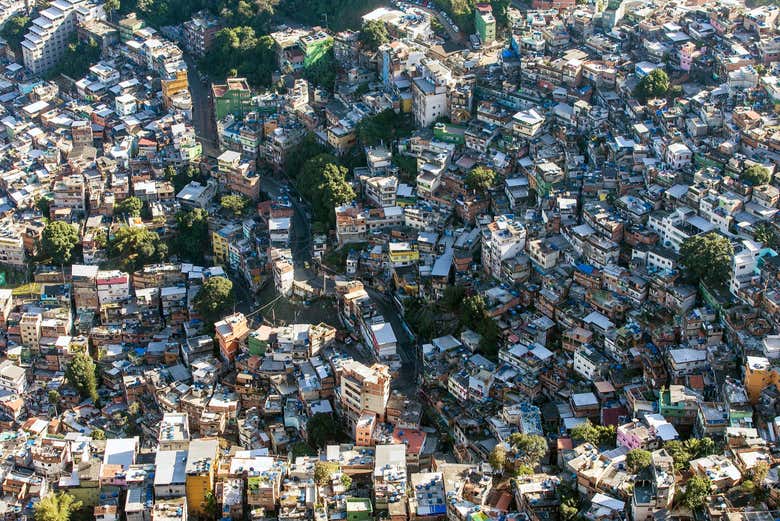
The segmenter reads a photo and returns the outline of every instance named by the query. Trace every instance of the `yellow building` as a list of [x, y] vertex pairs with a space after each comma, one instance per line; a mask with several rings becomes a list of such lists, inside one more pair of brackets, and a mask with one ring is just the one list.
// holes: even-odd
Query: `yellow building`
[[188, 81], [187, 70], [178, 70], [173, 74], [171, 75], [170, 79], [161, 79], [161, 88], [164, 102], [167, 108], [171, 105], [171, 99], [177, 94], [188, 91]]
[[188, 513], [197, 515], [205, 513], [205, 500], [207, 492], [213, 492], [214, 488], [219, 456], [219, 441], [213, 437], [212, 439], [197, 439], [190, 442], [185, 470], [186, 474], [186, 492]]
[[766, 357], [747, 356], [744, 384], [751, 404], [756, 404], [762, 391], [768, 386], [773, 384], [780, 387], [780, 368], [776, 366], [772, 366]]
[[395, 267], [410, 265], [417, 262], [419, 259], [419, 253], [416, 247], [407, 242], [391, 242], [389, 245], [389, 250], [388, 254], [391, 265]]
[[242, 227], [237, 224], [229, 224], [217, 230], [212, 232], [212, 247], [214, 258], [214, 264], [229, 264], [230, 254], [230, 244], [242, 233]]

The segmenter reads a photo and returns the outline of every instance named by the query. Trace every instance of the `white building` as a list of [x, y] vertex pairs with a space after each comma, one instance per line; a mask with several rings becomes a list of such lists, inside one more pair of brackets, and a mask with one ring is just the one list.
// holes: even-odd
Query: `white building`
[[182, 497], [186, 495], [186, 470], [187, 450], [158, 450], [155, 459], [155, 467], [154, 490], [156, 498], [161, 498]]
[[275, 261], [273, 268], [275, 286], [279, 294], [288, 297], [292, 294], [294, 278], [294, 266], [288, 261], [283, 259]]
[[685, 240], [696, 235], [707, 233], [713, 230], [714, 226], [709, 222], [696, 214], [693, 209], [685, 207], [681, 207], [672, 212], [657, 212], [650, 215], [648, 219], [648, 227], [659, 234], [661, 244], [663, 247], [670, 248], [677, 253]]
[[4, 223], [0, 225], [0, 264], [5, 264], [15, 266], [24, 266], [25, 262], [25, 254], [21, 230], [9, 223]]
[[98, 271], [96, 279], [96, 283], [98, 294], [98, 300], [100, 305], [119, 302], [126, 300], [130, 295], [129, 276], [127, 273], [115, 270], [109, 271]]
[[27, 387], [26, 374], [25, 369], [22, 368], [16, 365], [10, 360], [5, 360], [0, 365], [0, 389], [8, 391], [20, 395], [24, 393]]
[[742, 240], [741, 245], [734, 254], [731, 265], [731, 275], [729, 285], [730, 292], [736, 296], [740, 289], [753, 285], [759, 279], [758, 268], [758, 260], [760, 259], [762, 250], [761, 245], [751, 240]]
[[666, 150], [666, 162], [668, 163], [669, 167], [676, 170], [684, 167], [690, 165], [692, 156], [692, 152], [685, 144], [679, 143], [671, 143]]
[[546, 119], [534, 109], [530, 109], [514, 113], [512, 120], [514, 133], [522, 138], [531, 139], [537, 136]]
[[398, 186], [398, 178], [394, 176], [389, 176], [385, 177], [372, 177], [367, 179], [365, 183], [365, 192], [366, 198], [378, 207], [390, 207], [395, 206]]
[[[80, 18], [78, 8], [86, 8], [87, 2], [83, 0], [54, 0], [49, 7], [39, 12], [39, 16], [34, 20], [22, 43], [23, 61], [28, 70], [36, 74], [44, 72], [55, 66], [63, 55]], [[87, 22], [92, 9], [82, 9], [81, 18]]]
[[420, 67], [423, 74], [412, 81], [412, 93], [413, 111], [416, 123], [421, 126], [428, 126], [434, 123], [438, 118], [449, 116], [448, 85], [452, 81], [451, 71], [436, 60], [423, 59]]
[[501, 261], [512, 258], [524, 251], [526, 240], [526, 229], [520, 222], [511, 221], [507, 216], [501, 215], [495, 217], [493, 222], [482, 228], [482, 262], [484, 271], [495, 278], [500, 278], [501, 272]]
[[124, 116], [128, 116], [137, 113], [137, 100], [133, 95], [129, 94], [124, 94], [115, 98], [115, 111], [120, 117]]

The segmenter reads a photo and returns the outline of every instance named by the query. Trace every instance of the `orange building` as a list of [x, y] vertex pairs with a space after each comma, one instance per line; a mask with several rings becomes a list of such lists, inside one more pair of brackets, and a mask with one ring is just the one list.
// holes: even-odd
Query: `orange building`
[[241, 313], [235, 313], [215, 323], [215, 331], [220, 350], [220, 354], [225, 361], [232, 362], [236, 357], [240, 344], [249, 334], [248, 324], [245, 316]]
[[747, 358], [744, 382], [745, 387], [751, 404], [755, 405], [758, 401], [761, 392], [768, 386], [773, 384], [780, 387], [780, 368], [771, 365], [768, 359], [764, 357], [748, 356]]

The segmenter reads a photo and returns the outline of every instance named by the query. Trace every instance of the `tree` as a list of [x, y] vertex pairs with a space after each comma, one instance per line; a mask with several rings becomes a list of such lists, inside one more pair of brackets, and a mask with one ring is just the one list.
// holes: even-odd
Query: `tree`
[[758, 164], [753, 164], [744, 170], [740, 176], [741, 180], [753, 186], [760, 186], [769, 183], [771, 179], [770, 170]]
[[79, 236], [78, 232], [74, 227], [67, 223], [62, 221], [53, 221], [46, 225], [42, 233], [41, 242], [41, 249], [44, 257], [51, 258], [54, 263], [62, 265], [69, 264], [72, 259], [73, 250], [79, 241]]
[[31, 18], [25, 15], [18, 14], [10, 17], [2, 26], [0, 30], [0, 35], [7, 43], [18, 59], [22, 57], [22, 51], [21, 42], [23, 41], [31, 23]]
[[98, 401], [98, 390], [96, 370], [96, 366], [93, 360], [89, 354], [83, 352], [75, 355], [71, 361], [67, 366], [65, 372], [65, 377], [69, 384], [76, 388], [83, 399], [91, 399], [96, 405]]
[[314, 479], [316, 484], [321, 486], [330, 482], [331, 476], [339, 470], [339, 466], [338, 463], [330, 461], [316, 461], [314, 469]]
[[110, 20], [115, 12], [119, 11], [120, 7], [120, 0], [105, 0], [104, 5], [104, 9], [106, 12]]
[[508, 9], [510, 5], [510, 0], [491, 0], [491, 4], [494, 17], [498, 28], [504, 28], [508, 26]]
[[729, 278], [731, 261], [733, 256], [733, 247], [727, 239], [714, 231], [706, 234], [693, 236], [685, 240], [680, 249], [680, 258], [681, 264], [686, 270], [690, 279], [694, 282], [702, 281], [719, 287]]
[[293, 444], [290, 450], [291, 450], [293, 460], [299, 457], [308, 456], [313, 456], [317, 453], [305, 442], [300, 441]]
[[343, 473], [340, 479], [340, 480], [343, 487], [348, 490], [351, 489], [352, 483], [352, 478], [348, 475]]
[[751, 470], [750, 468], [749, 474], [752, 480], [756, 485], [756, 486], [761, 487], [764, 481], [767, 477], [769, 470], [769, 466], [767, 462], [761, 461], [755, 465]]
[[332, 48], [316, 61], [304, 69], [303, 77], [313, 85], [323, 87], [329, 90], [333, 90], [339, 65], [335, 58]]
[[208, 248], [210, 237], [208, 225], [208, 212], [200, 208], [195, 208], [189, 211], [183, 210], [176, 214], [176, 222], [177, 234], [173, 241], [173, 245], [176, 252], [183, 258], [199, 264], [203, 262], [204, 258], [204, 253]]
[[128, 226], [122, 226], [116, 233], [110, 245], [110, 250], [113, 258], [117, 259], [124, 270], [135, 271], [147, 264], [160, 262], [166, 259], [168, 255], [167, 245], [161, 241], [158, 234], [142, 227]]
[[560, 501], [559, 508], [559, 516], [562, 521], [572, 521], [578, 517], [580, 508], [580, 496], [577, 490], [568, 483], [566, 482], [561, 482], [557, 489]]
[[573, 439], [586, 442], [596, 446], [615, 445], [616, 430], [614, 426], [593, 425], [588, 419], [586, 421], [574, 427], [571, 431], [571, 435]]
[[48, 399], [50, 404], [55, 406], [60, 402], [61, 398], [61, 397], [60, 393], [56, 390], [53, 389], [48, 391]]
[[123, 215], [131, 217], [138, 217], [141, 215], [141, 211], [143, 207], [143, 202], [138, 198], [134, 196], [130, 196], [114, 206], [114, 213], [118, 215]]
[[314, 447], [320, 448], [324, 448], [328, 442], [335, 441], [343, 438], [343, 431], [332, 415], [324, 413], [318, 413], [309, 418], [307, 425], [307, 436], [309, 444]]
[[632, 472], [637, 473], [650, 466], [653, 457], [649, 451], [641, 449], [633, 449], [626, 454], [626, 465]]
[[766, 222], [760, 222], [755, 226], [754, 239], [766, 246], [776, 250], [780, 247], [780, 241], [772, 226]]
[[219, 516], [219, 507], [217, 499], [213, 491], [211, 490], [206, 490], [204, 497], [204, 503], [203, 501], [204, 510], [207, 519], [217, 519]]
[[127, 410], [127, 414], [132, 417], [136, 417], [140, 415], [141, 411], [140, 403], [136, 401], [128, 405]]
[[688, 508], [692, 510], [698, 510], [704, 503], [711, 490], [712, 482], [707, 476], [696, 475], [691, 477], [686, 484], [682, 500], [683, 504]]
[[467, 175], [465, 181], [466, 186], [470, 189], [482, 192], [486, 191], [494, 185], [496, 178], [496, 173], [491, 169], [482, 166], [478, 166], [470, 171]]
[[335, 207], [354, 200], [355, 194], [350, 184], [346, 181], [347, 169], [339, 164], [337, 159], [329, 154], [320, 154], [310, 159], [303, 164], [301, 171], [296, 181], [296, 185], [301, 195], [311, 203], [313, 214], [313, 220], [331, 227], [335, 224]]
[[203, 177], [201, 171], [196, 165], [189, 164], [177, 169], [171, 165], [166, 166], [164, 173], [164, 179], [172, 183], [175, 193], [179, 193], [186, 185], [193, 181], [203, 181]]
[[690, 460], [707, 456], [715, 453], [716, 447], [712, 439], [708, 437], [700, 438], [691, 438], [685, 441], [673, 440], [669, 441], [664, 444], [664, 448], [674, 460], [674, 464], [675, 470], [680, 471], [688, 468]]
[[409, 136], [415, 128], [410, 116], [402, 114], [398, 114], [390, 108], [375, 115], [364, 118], [359, 122], [356, 128], [356, 135], [361, 144], [365, 146], [373, 146], [383, 143], [389, 147], [394, 140]]
[[375, 51], [382, 45], [389, 41], [389, 37], [387, 29], [384, 23], [380, 20], [371, 20], [364, 24], [361, 30], [359, 41], [367, 48]]
[[220, 205], [222, 209], [231, 212], [236, 217], [243, 215], [250, 201], [245, 196], [239, 195], [231, 195], [233, 194], [223, 196], [220, 201]]
[[82, 502], [70, 494], [63, 492], [58, 493], [51, 493], [43, 497], [34, 507], [34, 517], [35, 521], [69, 521], [73, 513], [81, 508]]
[[97, 428], [92, 430], [91, 437], [94, 440], [105, 440], [106, 438], [106, 434], [104, 430]]
[[510, 436], [508, 440], [513, 449], [516, 459], [520, 464], [532, 467], [536, 467], [548, 452], [548, 445], [546, 440], [543, 436], [520, 433], [515, 433]]
[[489, 456], [488, 461], [491, 466], [495, 472], [503, 472], [505, 468], [507, 461], [507, 452], [502, 444], [497, 444], [492, 450]]
[[274, 39], [266, 35], [258, 37], [254, 28], [249, 26], [231, 26], [220, 30], [216, 35], [211, 48], [200, 62], [200, 68], [212, 77], [219, 78], [234, 76], [245, 77], [250, 84], [257, 87], [270, 85], [273, 73], [277, 67]]
[[64, 54], [61, 59], [57, 61], [55, 66], [46, 73], [47, 78], [54, 78], [62, 74], [73, 79], [80, 79], [87, 73], [89, 69], [100, 57], [102, 50], [95, 40], [91, 38], [86, 41], [80, 40], [73, 36], [65, 49]]
[[644, 101], [651, 98], [656, 98], [665, 96], [670, 87], [670, 82], [667, 73], [662, 69], [655, 69], [642, 78], [637, 86], [635, 94], [640, 99]]
[[194, 306], [204, 320], [212, 323], [220, 319], [233, 306], [235, 299], [232, 282], [228, 279], [224, 277], [211, 277], [204, 283], [194, 299]]

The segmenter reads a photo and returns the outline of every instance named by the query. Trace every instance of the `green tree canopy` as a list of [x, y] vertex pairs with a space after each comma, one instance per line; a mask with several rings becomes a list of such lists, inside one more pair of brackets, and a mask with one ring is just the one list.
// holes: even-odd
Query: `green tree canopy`
[[307, 425], [307, 436], [309, 444], [314, 447], [323, 448], [330, 442], [339, 441], [343, 438], [343, 432], [341, 427], [332, 415], [324, 413], [318, 413], [309, 418]]
[[380, 20], [372, 20], [365, 23], [362, 28], [359, 39], [362, 44], [367, 48], [375, 51], [380, 46], [388, 42], [389, 40], [389, 36], [386, 25]]
[[147, 264], [164, 261], [167, 257], [168, 251], [167, 245], [161, 241], [158, 234], [143, 227], [129, 226], [123, 226], [117, 230], [110, 244], [110, 250], [113, 258], [117, 259], [121, 267], [128, 271], [135, 271]]
[[753, 164], [744, 170], [740, 176], [741, 180], [748, 183], [753, 186], [760, 186], [769, 183], [771, 179], [771, 175], [769, 170], [761, 165], [757, 164]]
[[499, 443], [494, 447], [489, 455], [488, 462], [495, 472], [503, 472], [506, 466], [507, 462], [507, 451], [503, 445]]
[[171, 182], [173, 185], [175, 193], [179, 192], [192, 181], [204, 182], [203, 176], [198, 166], [192, 164], [188, 164], [178, 169], [171, 165], [166, 166], [164, 173], [165, 180]]
[[176, 220], [177, 234], [173, 242], [176, 252], [183, 258], [199, 264], [204, 262], [204, 252], [209, 249], [208, 245], [210, 240], [208, 224], [208, 212], [200, 208], [195, 208], [191, 210], [182, 210], [176, 214]]
[[54, 221], [47, 224], [42, 232], [41, 243], [41, 249], [44, 257], [51, 258], [54, 263], [61, 265], [69, 264], [72, 259], [74, 249], [79, 241], [79, 234], [75, 227], [63, 221]]
[[606, 445], [615, 446], [616, 430], [614, 426], [593, 425], [589, 420], [585, 421], [571, 429], [571, 437], [576, 440], [584, 441], [598, 447]]
[[209, 322], [214, 322], [220, 320], [233, 307], [235, 300], [235, 295], [233, 289], [233, 283], [228, 279], [224, 277], [211, 277], [205, 281], [194, 300], [194, 306], [203, 319]]
[[339, 471], [339, 466], [337, 462], [329, 461], [316, 461], [314, 469], [314, 479], [316, 484], [321, 486], [329, 483], [333, 474]]
[[633, 449], [626, 454], [626, 465], [632, 472], [637, 473], [651, 465], [652, 460], [652, 456], [649, 451], [641, 449]]
[[637, 97], [643, 101], [652, 98], [664, 97], [670, 88], [670, 82], [667, 73], [662, 69], [655, 69], [642, 78], [637, 86], [636, 91]]
[[296, 184], [301, 195], [311, 203], [315, 221], [332, 226], [335, 220], [335, 207], [354, 200], [355, 195], [351, 185], [346, 181], [347, 169], [339, 165], [337, 158], [329, 154], [320, 154], [305, 162], [297, 179]]
[[66, 366], [65, 377], [69, 384], [76, 388], [83, 399], [91, 399], [96, 405], [98, 401], [98, 388], [96, 370], [96, 366], [90, 355], [82, 352], [75, 355], [71, 362]]
[[706, 234], [698, 235], [686, 239], [680, 249], [680, 263], [686, 270], [691, 280], [695, 282], [702, 280], [707, 283], [719, 286], [723, 285], [730, 275], [730, 267], [733, 254], [733, 248], [729, 240], [714, 231]]
[[28, 16], [19, 14], [11, 17], [3, 24], [0, 30], [0, 37], [6, 40], [9, 46], [16, 56], [18, 60], [21, 60], [22, 52], [21, 43], [24, 39], [25, 35], [28, 31], [32, 19]]
[[73, 495], [63, 492], [51, 493], [43, 497], [34, 507], [34, 521], [70, 521], [72, 514], [81, 508], [82, 502], [76, 499]]
[[764, 221], [762, 221], [755, 226], [754, 239], [766, 246], [776, 250], [780, 247], [780, 239], [771, 224]]
[[364, 118], [359, 122], [356, 128], [356, 135], [361, 144], [365, 146], [376, 146], [381, 142], [388, 146], [390, 146], [394, 140], [411, 135], [415, 127], [409, 115], [398, 114], [390, 108], [375, 115]]
[[716, 448], [712, 439], [708, 437], [702, 438], [690, 438], [684, 441], [676, 440], [669, 441], [664, 444], [664, 448], [674, 460], [674, 464], [675, 470], [680, 471], [688, 468], [690, 460], [707, 456], [715, 453]]
[[124, 215], [132, 217], [140, 217], [143, 206], [143, 202], [138, 197], [130, 196], [116, 204], [114, 208], [114, 213], [118, 215]]
[[493, 318], [488, 315], [485, 302], [481, 295], [472, 295], [463, 299], [460, 309], [460, 327], [471, 329], [478, 333], [482, 336], [479, 347], [482, 352], [487, 356], [493, 358], [497, 355], [498, 349], [498, 342], [500, 335], [500, 331], [497, 324]]
[[91, 436], [92, 440], [105, 440], [106, 438], [106, 434], [104, 430], [97, 428], [92, 431]]
[[471, 170], [467, 175], [465, 181], [466, 186], [470, 189], [484, 192], [491, 188], [495, 184], [496, 178], [496, 174], [493, 170], [483, 166], [478, 166]]
[[74, 36], [68, 44], [65, 50], [63, 57], [57, 61], [55, 66], [47, 72], [47, 77], [53, 78], [61, 74], [75, 80], [81, 79], [88, 71], [91, 66], [100, 58], [102, 50], [96, 41], [91, 38], [87, 41], [80, 40]]
[[520, 433], [515, 433], [510, 436], [508, 440], [513, 450], [516, 459], [519, 463], [533, 468], [537, 466], [545, 456], [548, 450], [548, 445], [546, 440], [543, 436]]
[[286, 0], [278, 5], [278, 12], [286, 18], [305, 25], [325, 25], [336, 31], [341, 31], [345, 29], [358, 29], [361, 25], [361, 18], [364, 14], [381, 5], [387, 5], [381, 0]]
[[682, 498], [683, 505], [692, 510], [697, 510], [703, 506], [705, 501], [711, 490], [712, 484], [711, 480], [707, 476], [695, 475], [689, 479], [685, 486], [685, 491]]
[[246, 197], [242, 195], [229, 194], [222, 197], [220, 201], [220, 205], [223, 210], [230, 212], [236, 217], [243, 215], [251, 201]]
[[277, 60], [274, 41], [269, 35], [257, 36], [254, 28], [247, 26], [222, 28], [216, 35], [213, 45], [201, 61], [200, 66], [206, 73], [215, 78], [221, 79], [232, 75], [244, 76], [250, 84], [256, 87], [271, 85], [272, 74], [277, 68]]

